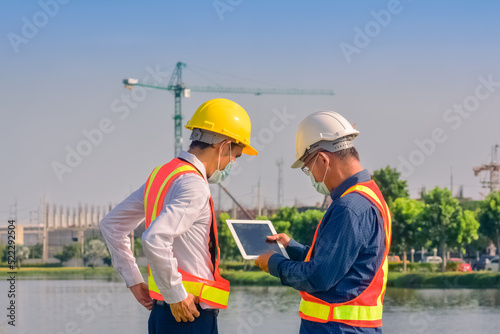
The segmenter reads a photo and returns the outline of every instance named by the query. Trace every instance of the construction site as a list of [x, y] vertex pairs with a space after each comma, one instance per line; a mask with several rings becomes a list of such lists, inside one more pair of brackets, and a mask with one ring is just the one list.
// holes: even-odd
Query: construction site
[[[18, 243], [30, 246], [42, 244], [42, 258], [30, 261], [34, 263], [58, 262], [52, 257], [61, 251], [64, 246], [70, 244], [80, 244], [82, 255], [84, 251], [85, 240], [96, 238], [103, 239], [99, 228], [99, 221], [118, 203], [110, 203], [102, 205], [90, 204], [79, 204], [74, 207], [64, 206], [49, 202], [42, 197], [38, 206], [29, 208], [29, 220], [17, 220], [18, 205], [16, 200], [9, 207], [9, 219], [18, 221], [16, 233]], [[173, 136], [172, 140], [176, 157], [183, 149], [183, 126], [182, 99], [191, 97], [192, 92], [245, 94], [256, 95], [319, 95], [334, 96], [333, 90], [262, 88], [224, 87], [219, 85], [209, 86], [195, 86], [183, 82], [183, 71], [187, 66], [184, 62], [177, 62], [167, 86], [154, 85], [132, 78], [125, 79], [121, 82], [127, 90], [142, 89], [164, 90], [173, 93], [174, 97]], [[244, 204], [229, 192], [225, 185], [211, 186], [217, 217], [223, 212], [227, 213], [234, 219], [254, 219], [261, 216], [272, 217], [284, 204], [285, 189], [284, 174], [284, 161], [282, 157], [275, 161], [274, 171], [276, 183], [272, 186], [276, 191], [274, 204], [267, 203], [261, 191], [261, 183], [260, 179], [250, 192], [252, 205]], [[489, 193], [496, 191], [500, 188], [500, 165], [498, 161], [498, 149], [500, 145], [496, 144], [491, 149], [491, 158], [489, 162], [473, 168], [474, 176], [478, 177], [481, 187], [488, 190], [480, 193], [483, 198]], [[324, 196], [323, 201], [311, 206], [303, 205], [296, 199], [294, 205], [301, 212], [311, 209], [326, 210], [331, 202], [330, 196]], [[456, 198], [462, 202], [472, 200], [464, 196], [463, 186], [453, 181], [453, 174], [451, 170], [449, 188]], [[132, 233], [131, 238], [140, 238], [146, 227], [142, 224]], [[7, 244], [7, 227], [1, 227], [0, 232], [0, 242]], [[229, 201], [231, 208], [223, 210], [222, 204]], [[421, 199], [426, 190], [423, 186], [419, 191]], [[267, 198], [273, 197], [267, 193]]]
[[225, 0], [203, 1], [101, 1], [36, 0], [0, 2], [2, 59], [0, 152], [2, 159], [0, 205], [0, 306], [3, 310], [0, 334], [136, 333], [273, 334], [279, 332], [307, 334], [316, 333], [414, 334], [497, 333], [500, 326], [500, 146], [499, 1], [420, 1], [376, 0], [303, 1]]

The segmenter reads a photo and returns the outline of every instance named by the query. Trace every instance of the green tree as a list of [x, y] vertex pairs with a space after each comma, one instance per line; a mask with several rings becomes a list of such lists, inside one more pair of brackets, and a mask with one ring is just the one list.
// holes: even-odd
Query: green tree
[[479, 212], [480, 232], [488, 237], [493, 241], [497, 243], [497, 248], [500, 252], [500, 189], [499, 191], [490, 193], [485, 199], [482, 204]]
[[273, 221], [273, 226], [274, 226], [277, 233], [284, 233], [288, 235], [290, 234], [289, 227], [290, 229], [291, 223], [288, 221], [279, 220], [277, 221]]
[[143, 254], [142, 251], [142, 242], [141, 238], [135, 237], [134, 240], [134, 256], [137, 257]]
[[0, 243], [0, 250], [1, 262], [7, 262], [7, 251], [8, 247], [1, 242]]
[[324, 212], [319, 210], [308, 210], [297, 215], [293, 215], [292, 218], [289, 230], [292, 237], [298, 242], [305, 245], [311, 245], [314, 235], [316, 229], [320, 221], [324, 217]]
[[233, 260], [237, 259], [240, 260], [242, 259], [238, 248], [226, 223], [226, 220], [231, 218], [228, 213], [221, 213], [218, 220], [217, 218], [218, 239], [220, 251], [221, 260]]
[[408, 198], [409, 194], [407, 186], [407, 181], [400, 179], [401, 173], [394, 168], [387, 167], [374, 171], [372, 178], [377, 184], [381, 191], [381, 192], [389, 206], [398, 198]]
[[290, 221], [281, 220], [275, 217], [277, 217], [276, 215], [271, 219], [266, 216], [260, 216], [256, 217], [256, 220], [270, 220], [272, 223], [276, 231], [276, 233], [284, 233], [289, 235], [290, 233], [289, 229], [291, 224]]
[[478, 231], [478, 239], [473, 241], [469, 244], [465, 246], [466, 252], [466, 253], [471, 254], [476, 254], [478, 251], [480, 254], [484, 253], [486, 248], [487, 248], [491, 241], [488, 237], [481, 233], [480, 234], [481, 229], [481, 225]]
[[460, 204], [462, 206], [463, 210], [478, 211], [481, 209], [481, 204], [482, 206], [483, 201], [482, 201], [463, 200], [462, 200]]
[[421, 221], [419, 217], [422, 213], [425, 204], [420, 201], [408, 198], [400, 197], [395, 200], [392, 205], [392, 235], [391, 248], [396, 249], [400, 252], [403, 252], [403, 269], [406, 273], [407, 265], [407, 251], [412, 248], [416, 247], [423, 244], [422, 237], [422, 230]]
[[109, 253], [105, 244], [105, 243], [100, 240], [96, 239], [94, 239], [89, 242], [85, 249], [84, 256], [86, 263], [91, 263], [92, 268], [94, 268], [97, 260], [109, 256]]
[[460, 233], [457, 240], [457, 244], [461, 252], [465, 252], [466, 246], [470, 244], [474, 241], [479, 239], [478, 231], [480, 224], [475, 216], [477, 216], [475, 212], [468, 210], [463, 210], [460, 219], [462, 233]]
[[22, 262], [27, 259], [29, 258], [30, 251], [29, 247], [22, 244], [19, 244], [15, 246], [15, 255], [17, 263], [17, 267], [19, 268]]
[[42, 258], [43, 249], [43, 245], [40, 243], [38, 243], [32, 246], [28, 246], [30, 249], [30, 253], [29, 258]]
[[73, 258], [80, 258], [81, 256], [81, 246], [78, 244], [70, 244], [63, 246], [63, 250], [59, 253], [54, 256], [54, 258], [58, 259], [61, 263], [68, 261]]
[[271, 220], [274, 221], [285, 221], [292, 222], [298, 219], [300, 219], [300, 214], [298, 211], [296, 207], [281, 207], [283, 208], [279, 208], [277, 213], [273, 216]]
[[445, 188], [437, 187], [427, 193], [423, 194], [425, 206], [422, 213], [422, 219], [423, 229], [426, 233], [427, 237], [435, 246], [439, 247], [443, 256], [443, 271], [446, 271], [446, 258], [448, 247], [459, 247], [470, 240], [478, 238], [477, 231], [479, 225], [470, 211], [463, 212], [458, 200], [452, 196], [451, 191]]

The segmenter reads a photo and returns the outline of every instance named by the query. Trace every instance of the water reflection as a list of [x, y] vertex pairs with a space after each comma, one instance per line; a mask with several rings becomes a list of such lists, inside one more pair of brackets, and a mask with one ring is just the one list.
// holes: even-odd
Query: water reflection
[[430, 289], [413, 289], [391, 288], [387, 290], [385, 297], [385, 311], [391, 311], [392, 308], [403, 307], [410, 310], [454, 308], [476, 308], [480, 307], [493, 308], [500, 308], [500, 290], [496, 289], [452, 289], [448, 290]]
[[[25, 334], [40, 333], [48, 334], [71, 333], [147, 333], [147, 320], [150, 313], [137, 303], [116, 273], [97, 277], [89, 275], [71, 275], [58, 278], [43, 276], [27, 278], [17, 282], [16, 306], [17, 310], [17, 322], [15, 331], [4, 323], [0, 327], [0, 333], [21, 333]], [[484, 290], [454, 289], [446, 290], [389, 288], [386, 293], [384, 313], [384, 333], [441, 333], [497, 333], [500, 326], [500, 290]], [[297, 333], [300, 323], [298, 315], [299, 295], [294, 289], [282, 287], [245, 287], [237, 286], [232, 288], [228, 310], [222, 311], [219, 317], [219, 330], [220, 334], [283, 333]], [[0, 295], [7, 296], [7, 284], [0, 285]]]

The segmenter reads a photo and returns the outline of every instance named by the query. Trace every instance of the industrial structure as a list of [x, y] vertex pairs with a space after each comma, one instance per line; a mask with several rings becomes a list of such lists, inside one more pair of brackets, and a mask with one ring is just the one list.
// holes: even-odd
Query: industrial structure
[[[40, 243], [42, 246], [42, 261], [45, 262], [56, 254], [61, 251], [63, 246], [72, 243], [78, 243], [83, 254], [84, 241], [88, 238], [101, 238], [100, 230], [98, 226], [99, 222], [112, 208], [111, 204], [104, 206], [84, 205], [80, 204], [76, 207], [61, 206], [42, 202], [37, 210], [32, 211], [35, 217], [30, 219], [29, 223], [17, 221], [17, 214], [12, 212], [10, 218], [16, 220], [16, 244], [22, 244], [30, 246]], [[7, 245], [7, 238], [8, 232], [6, 226], [0, 229], [0, 242]]]
[[483, 188], [488, 188], [490, 192], [498, 191], [500, 184], [500, 164], [497, 163], [497, 150], [500, 146], [497, 144], [492, 147], [491, 158], [490, 163], [481, 165], [481, 166], [472, 168], [475, 176], [479, 176], [485, 172], [487, 175], [483, 177], [480, 181], [482, 184]]

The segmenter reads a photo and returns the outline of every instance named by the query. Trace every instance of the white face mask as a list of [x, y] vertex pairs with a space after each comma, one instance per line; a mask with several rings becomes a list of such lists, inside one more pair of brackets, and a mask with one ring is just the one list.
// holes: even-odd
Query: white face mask
[[208, 179], [208, 183], [214, 184], [223, 182], [229, 175], [231, 169], [235, 162], [236, 161], [232, 160], [231, 153], [231, 148], [232, 144], [230, 143], [229, 142], [230, 152], [230, 161], [223, 170], [219, 170], [220, 166], [220, 160], [221, 150], [219, 150], [218, 167]]
[[327, 166], [322, 182], [317, 182], [314, 177], [312, 171], [314, 167], [319, 154], [316, 158], [310, 171], [310, 178], [313, 186], [317, 192], [326, 196], [330, 195], [330, 191], [327, 187], [325, 183], [326, 176], [329, 166]]

